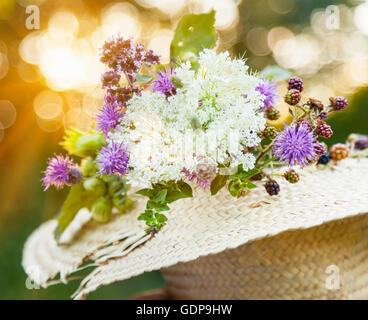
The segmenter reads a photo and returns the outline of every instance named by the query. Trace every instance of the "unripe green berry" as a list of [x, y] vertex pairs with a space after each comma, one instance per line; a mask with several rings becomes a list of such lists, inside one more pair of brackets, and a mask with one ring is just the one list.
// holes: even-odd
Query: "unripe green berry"
[[292, 183], [293, 184], [298, 182], [299, 180], [299, 174], [292, 169], [289, 170], [284, 173], [284, 175], [285, 179], [290, 183]]
[[264, 139], [265, 138], [272, 140], [277, 136], [277, 132], [275, 128], [273, 127], [266, 127], [263, 132]]
[[82, 175], [85, 177], [87, 177], [95, 175], [97, 171], [96, 165], [92, 158], [89, 158], [83, 163], [82, 168]]
[[274, 121], [279, 119], [280, 117], [280, 113], [275, 107], [271, 106], [271, 107], [267, 109], [266, 114], [267, 119]]

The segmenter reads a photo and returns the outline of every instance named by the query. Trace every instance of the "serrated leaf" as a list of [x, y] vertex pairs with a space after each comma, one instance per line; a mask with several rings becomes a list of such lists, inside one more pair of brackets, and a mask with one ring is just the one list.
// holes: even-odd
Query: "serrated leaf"
[[213, 9], [210, 13], [204, 14], [191, 14], [184, 16], [179, 23], [172, 40], [170, 50], [171, 60], [178, 59], [182, 61], [187, 60], [194, 55], [198, 55], [204, 48], [213, 48], [216, 43], [216, 32], [214, 27], [215, 19], [215, 12]]
[[148, 75], [142, 74], [137, 74], [135, 82], [139, 82], [144, 83], [148, 82], [153, 79], [152, 78], [152, 77]]
[[227, 181], [229, 177], [230, 176], [224, 175], [217, 175], [213, 180], [210, 187], [211, 195], [215, 195], [216, 194], [225, 186]]

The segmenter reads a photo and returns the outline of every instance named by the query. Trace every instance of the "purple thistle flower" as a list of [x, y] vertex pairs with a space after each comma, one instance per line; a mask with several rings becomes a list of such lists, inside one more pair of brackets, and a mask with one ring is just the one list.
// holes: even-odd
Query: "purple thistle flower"
[[314, 160], [316, 157], [316, 151], [315, 147], [316, 143], [316, 136], [311, 132], [309, 130], [308, 126], [303, 125], [291, 127], [286, 124], [284, 130], [280, 132], [273, 142], [273, 152], [280, 160], [285, 161], [290, 165], [294, 165], [299, 164], [300, 166], [304, 166], [310, 161]]
[[44, 192], [52, 185], [56, 187], [56, 189], [61, 189], [65, 185], [70, 186], [79, 183], [82, 179], [81, 171], [77, 165], [70, 159], [68, 155], [64, 157], [63, 155], [56, 155], [55, 153], [54, 158], [48, 158], [48, 165], [45, 171], [43, 172], [45, 175], [41, 180], [45, 187]]
[[190, 172], [188, 169], [184, 168], [183, 168], [182, 172], [184, 173], [187, 180], [191, 182], [196, 181], [197, 184], [203, 189], [208, 189], [210, 186], [212, 180], [208, 180], [201, 178], [194, 172]]
[[174, 72], [172, 66], [168, 71], [164, 66], [162, 71], [157, 71], [156, 76], [156, 80], [152, 81], [153, 87], [152, 85], [152, 90], [160, 92], [166, 95], [167, 97], [172, 95], [176, 93], [176, 89], [170, 79]]
[[277, 87], [275, 83], [270, 80], [263, 78], [259, 83], [255, 90], [259, 92], [266, 97], [265, 98], [263, 102], [264, 102], [264, 106], [260, 108], [260, 111], [264, 111], [272, 105], [275, 104], [277, 97], [278, 99], [278, 95], [276, 92]]
[[114, 96], [108, 93], [105, 97], [105, 103], [99, 115], [97, 115], [97, 129], [104, 133], [106, 137], [109, 132], [109, 131], [113, 129], [117, 126], [122, 115], [122, 108], [116, 100]]
[[101, 164], [99, 171], [101, 175], [105, 174], [112, 175], [116, 174], [123, 175], [128, 171], [128, 167], [129, 157], [127, 150], [122, 144], [117, 144], [113, 141], [107, 146], [102, 148], [99, 153], [97, 159], [96, 163]]

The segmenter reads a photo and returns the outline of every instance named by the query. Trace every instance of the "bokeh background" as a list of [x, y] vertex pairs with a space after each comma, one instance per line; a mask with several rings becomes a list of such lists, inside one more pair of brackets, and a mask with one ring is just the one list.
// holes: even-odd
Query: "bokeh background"
[[[259, 70], [276, 65], [305, 80], [305, 96], [314, 96], [326, 102], [330, 96], [345, 95], [350, 99], [349, 109], [329, 120], [336, 132], [330, 143], [345, 140], [350, 132], [368, 133], [368, 2], [360, 0], [335, 1], [325, 0], [135, 0], [127, 1], [95, 0], [0, 0], [0, 299], [68, 299], [79, 284], [71, 282], [67, 285], [56, 285], [47, 289], [29, 290], [25, 287], [26, 276], [21, 267], [22, 247], [28, 235], [42, 222], [53, 217], [61, 206], [65, 193], [52, 190], [43, 193], [40, 180], [48, 156], [61, 151], [58, 144], [65, 128], [73, 126], [85, 131], [92, 127], [95, 114], [101, 106], [103, 92], [99, 85], [100, 75], [104, 67], [99, 61], [98, 51], [104, 40], [117, 33], [127, 37], [134, 37], [159, 53], [163, 63], [169, 62], [169, 47], [176, 25], [184, 14], [208, 12], [213, 8], [217, 11], [215, 25], [219, 35], [218, 50], [229, 50], [234, 56], [245, 55], [251, 68]], [[153, 272], [105, 287], [90, 295], [90, 299], [124, 299], [137, 292], [163, 286], [164, 282], [159, 272]], [[31, 5], [36, 5], [40, 13], [40, 29], [33, 30], [26, 27], [27, 9]], [[286, 89], [280, 85], [280, 93]]]

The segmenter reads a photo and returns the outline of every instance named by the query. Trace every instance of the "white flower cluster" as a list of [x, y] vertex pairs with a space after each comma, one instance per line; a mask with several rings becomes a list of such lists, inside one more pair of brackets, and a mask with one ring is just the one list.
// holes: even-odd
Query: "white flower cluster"
[[242, 59], [230, 59], [228, 52], [217, 54], [210, 50], [205, 50], [200, 54], [199, 61], [200, 69], [196, 72], [191, 69], [189, 62], [183, 64], [174, 70], [175, 79], [182, 84], [176, 89], [176, 94], [166, 97], [163, 93], [150, 90], [144, 91], [140, 96], [136, 95], [129, 101], [126, 113], [117, 129], [109, 135], [109, 139], [127, 146], [130, 157], [129, 162], [130, 169], [127, 175], [128, 181], [135, 185], [149, 187], [153, 184], [162, 181], [178, 180], [183, 178], [183, 167], [194, 172], [199, 162], [217, 163], [233, 169], [242, 163], [244, 170], [254, 168], [255, 158], [252, 153], [243, 150], [255, 146], [260, 142], [259, 132], [263, 130], [265, 126], [264, 114], [258, 110], [263, 104], [264, 96], [255, 90], [260, 79], [248, 72], [248, 67]]

